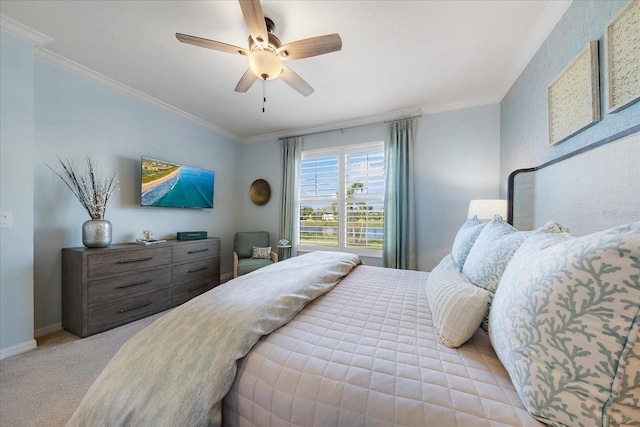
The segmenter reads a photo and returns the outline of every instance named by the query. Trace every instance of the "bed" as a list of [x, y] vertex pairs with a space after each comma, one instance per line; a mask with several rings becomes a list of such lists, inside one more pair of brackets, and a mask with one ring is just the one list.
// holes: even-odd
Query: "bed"
[[[116, 355], [86, 395], [68, 425], [343, 425], [490, 426], [513, 425], [640, 425], [640, 260], [639, 126], [571, 157], [517, 173], [510, 178], [510, 220], [518, 229], [497, 218], [485, 225], [470, 220], [461, 226], [450, 254], [430, 273], [365, 266], [351, 254], [319, 253], [297, 257], [238, 278], [182, 305], [130, 340]], [[576, 184], [587, 189], [591, 203], [604, 197], [604, 205], [576, 215], [576, 209], [566, 203], [536, 204], [540, 196], [561, 189], [574, 196]], [[594, 271], [574, 266], [574, 251], [590, 246], [593, 253], [580, 259], [599, 263], [598, 277], [606, 284], [599, 288], [581, 279]], [[595, 185], [573, 177], [577, 163], [595, 179]], [[563, 314], [569, 303], [588, 309], [584, 313], [571, 309], [572, 317]], [[600, 185], [611, 174], [617, 174], [614, 188]], [[572, 236], [563, 225], [580, 230], [581, 237]], [[486, 261], [489, 252], [495, 258], [488, 273]], [[506, 247], [504, 251], [490, 251], [490, 247]], [[594, 194], [599, 184], [604, 195]]]

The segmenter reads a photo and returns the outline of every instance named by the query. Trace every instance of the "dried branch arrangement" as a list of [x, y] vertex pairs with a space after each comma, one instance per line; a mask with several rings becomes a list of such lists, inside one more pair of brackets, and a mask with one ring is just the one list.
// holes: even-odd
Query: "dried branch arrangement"
[[63, 171], [59, 172], [47, 165], [66, 185], [73, 193], [88, 213], [92, 219], [104, 219], [106, 208], [113, 193], [118, 188], [118, 182], [116, 178], [117, 171], [109, 172], [102, 170], [96, 170], [94, 162], [87, 156], [84, 170], [77, 169], [73, 163], [69, 160], [64, 161], [58, 157], [58, 159]]

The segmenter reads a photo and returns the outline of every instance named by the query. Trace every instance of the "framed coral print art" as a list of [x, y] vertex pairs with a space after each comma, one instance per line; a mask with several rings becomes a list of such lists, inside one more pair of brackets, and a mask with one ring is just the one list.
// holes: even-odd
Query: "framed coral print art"
[[632, 0], [606, 25], [605, 33], [607, 75], [607, 89], [608, 113], [615, 112], [635, 102], [640, 100], [640, 1]]
[[596, 122], [600, 120], [600, 102], [598, 56], [598, 40], [590, 42], [556, 78], [547, 88], [548, 104], [549, 136], [549, 145], [556, 145]]

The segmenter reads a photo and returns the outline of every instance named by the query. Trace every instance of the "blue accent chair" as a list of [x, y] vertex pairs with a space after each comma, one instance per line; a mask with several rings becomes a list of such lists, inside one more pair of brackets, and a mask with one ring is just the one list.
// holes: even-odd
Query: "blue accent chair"
[[253, 252], [253, 247], [270, 247], [270, 242], [269, 233], [265, 231], [257, 232], [239, 232], [235, 234], [234, 241], [234, 264], [233, 277], [235, 278], [271, 264], [278, 262], [278, 254], [271, 250], [270, 259], [260, 259], [252, 258]]

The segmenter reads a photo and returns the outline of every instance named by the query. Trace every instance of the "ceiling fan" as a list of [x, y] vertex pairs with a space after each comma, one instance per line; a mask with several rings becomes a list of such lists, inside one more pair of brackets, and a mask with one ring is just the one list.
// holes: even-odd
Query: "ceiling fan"
[[246, 92], [260, 78], [264, 81], [280, 77], [283, 81], [304, 96], [310, 95], [314, 90], [304, 79], [282, 63], [281, 61], [301, 59], [316, 56], [341, 50], [343, 42], [337, 33], [309, 38], [282, 45], [280, 41], [272, 32], [276, 25], [270, 19], [264, 17], [259, 0], [238, 0], [250, 35], [248, 41], [248, 49], [216, 41], [180, 33], [176, 33], [176, 37], [180, 42], [229, 53], [248, 56], [249, 68], [241, 78], [234, 90], [238, 92]]

